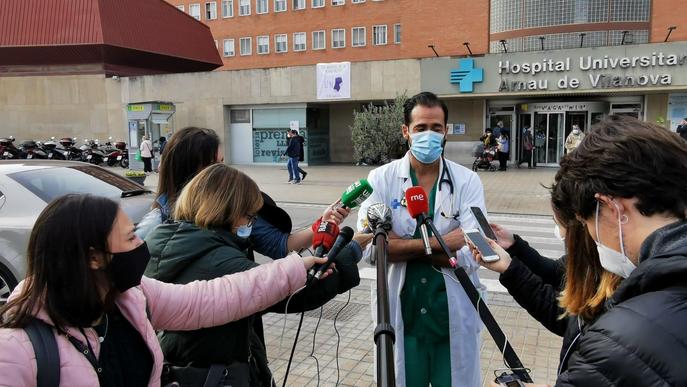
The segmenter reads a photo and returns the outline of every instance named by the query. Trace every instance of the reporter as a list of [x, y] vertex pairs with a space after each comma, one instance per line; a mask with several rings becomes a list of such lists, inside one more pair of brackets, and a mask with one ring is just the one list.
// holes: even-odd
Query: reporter
[[[320, 259], [292, 257], [244, 273], [216, 278], [211, 281], [197, 281], [184, 286], [167, 284], [141, 276], [149, 257], [147, 247], [133, 232], [133, 224], [117, 204], [109, 199], [87, 195], [67, 195], [54, 200], [40, 214], [31, 233], [27, 254], [28, 266], [27, 278], [16, 287], [7, 303], [0, 311], [0, 384], [12, 386], [36, 386], [37, 367], [32, 346], [24, 329], [34, 318], [43, 321], [54, 330], [60, 358], [60, 384], [66, 386], [159, 386], [162, 369], [162, 354], [154, 330], [192, 330], [220, 325], [242, 318], [265, 308], [293, 292], [304, 284], [306, 277], [305, 271]], [[95, 354], [95, 367], [86, 357]]]
[[[216, 164], [206, 168], [194, 177], [184, 188], [176, 201], [172, 216], [177, 222], [160, 225], [146, 237], [152, 257], [145, 274], [162, 281], [183, 284], [198, 280], [206, 280], [227, 274], [241, 272], [259, 266], [251, 258], [249, 240], [258, 210], [263, 206], [263, 200], [257, 184], [243, 173], [223, 164]], [[258, 314], [232, 323], [216, 327], [187, 332], [166, 331], [160, 335], [161, 346], [166, 359], [178, 373], [169, 382], [188, 379], [190, 374], [199, 375], [194, 385], [200, 385], [214, 371], [228, 370], [230, 379], [224, 379], [224, 383], [236, 386], [271, 386], [272, 376], [268, 366], [261, 328], [255, 325], [260, 318]], [[322, 305], [338, 294], [356, 286], [360, 281], [356, 265], [339, 264], [337, 274], [330, 271], [331, 277], [317, 282], [297, 294], [289, 304], [289, 312], [313, 309]], [[279, 303], [255, 312], [285, 312], [286, 299]], [[354, 242], [348, 248], [358, 249], [358, 255], [363, 254]]]

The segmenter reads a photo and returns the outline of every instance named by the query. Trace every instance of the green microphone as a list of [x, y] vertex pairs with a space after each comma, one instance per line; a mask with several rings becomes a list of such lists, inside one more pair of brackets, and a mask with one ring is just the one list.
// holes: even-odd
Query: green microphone
[[352, 209], [362, 204], [372, 193], [373, 189], [366, 179], [362, 179], [350, 185], [342, 195], [339, 201], [343, 208], [348, 208]]

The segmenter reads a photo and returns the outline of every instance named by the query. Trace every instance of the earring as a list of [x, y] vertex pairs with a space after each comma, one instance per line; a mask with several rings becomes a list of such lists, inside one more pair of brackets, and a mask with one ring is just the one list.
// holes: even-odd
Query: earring
[[623, 224], [623, 225], [628, 223], [629, 219], [627, 215], [625, 214], [623, 214], [621, 218], [621, 219], [620, 223]]

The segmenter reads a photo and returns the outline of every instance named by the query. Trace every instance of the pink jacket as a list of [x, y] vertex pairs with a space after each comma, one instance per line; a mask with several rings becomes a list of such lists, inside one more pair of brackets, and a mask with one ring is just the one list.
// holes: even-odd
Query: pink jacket
[[[224, 324], [252, 315], [282, 300], [305, 284], [306, 274], [301, 258], [297, 256], [291, 256], [247, 271], [222, 277], [208, 281], [197, 281], [184, 285], [168, 284], [144, 277], [140, 286], [125, 292], [115, 301], [122, 313], [142, 335], [152, 353], [154, 362], [149, 386], [159, 386], [163, 361], [163, 355], [154, 330], [194, 330]], [[0, 329], [0, 386], [36, 386], [37, 365], [30, 340], [23, 329]], [[98, 379], [94, 370], [83, 354], [77, 351], [64, 335], [58, 335], [56, 339], [60, 356], [61, 377], [60, 386], [79, 387], [92, 387], [98, 385]], [[90, 328], [84, 330], [97, 356], [101, 348], [95, 330]], [[67, 333], [84, 342], [84, 336], [75, 328], [68, 328]], [[47, 323], [52, 322], [43, 308], [36, 316]], [[23, 281], [14, 291], [10, 299], [20, 293]], [[149, 320], [146, 311], [146, 301], [151, 315]]]

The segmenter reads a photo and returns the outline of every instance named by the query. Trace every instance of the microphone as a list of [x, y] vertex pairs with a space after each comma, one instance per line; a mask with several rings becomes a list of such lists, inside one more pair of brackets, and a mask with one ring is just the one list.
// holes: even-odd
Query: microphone
[[421, 235], [425, 250], [425, 255], [431, 255], [432, 251], [425, 221], [426, 215], [429, 211], [429, 205], [427, 195], [424, 189], [420, 186], [414, 186], [407, 189], [405, 193], [405, 197], [408, 211], [411, 217], [415, 218], [420, 226]]
[[373, 189], [369, 183], [366, 179], [360, 179], [360, 180], [350, 185], [344, 192], [341, 197], [339, 201], [343, 208], [348, 208], [352, 209], [362, 204], [372, 193]]
[[[321, 257], [330, 250], [335, 242], [335, 240], [339, 233], [339, 227], [333, 222], [323, 221], [319, 219], [312, 224], [313, 235], [313, 240], [312, 245], [315, 249], [314, 256]], [[311, 270], [313, 275], [315, 273]]]
[[392, 215], [391, 211], [389, 207], [382, 203], [376, 203], [371, 205], [368, 209], [367, 214], [367, 218], [370, 229], [374, 232], [380, 228], [386, 231], [391, 230], [392, 226]]
[[342, 228], [340, 232], [326, 257], [327, 261], [323, 264], [318, 266], [315, 270], [314, 279], [319, 279], [334, 261], [344, 247], [352, 240], [354, 233], [353, 229], [347, 226]]

